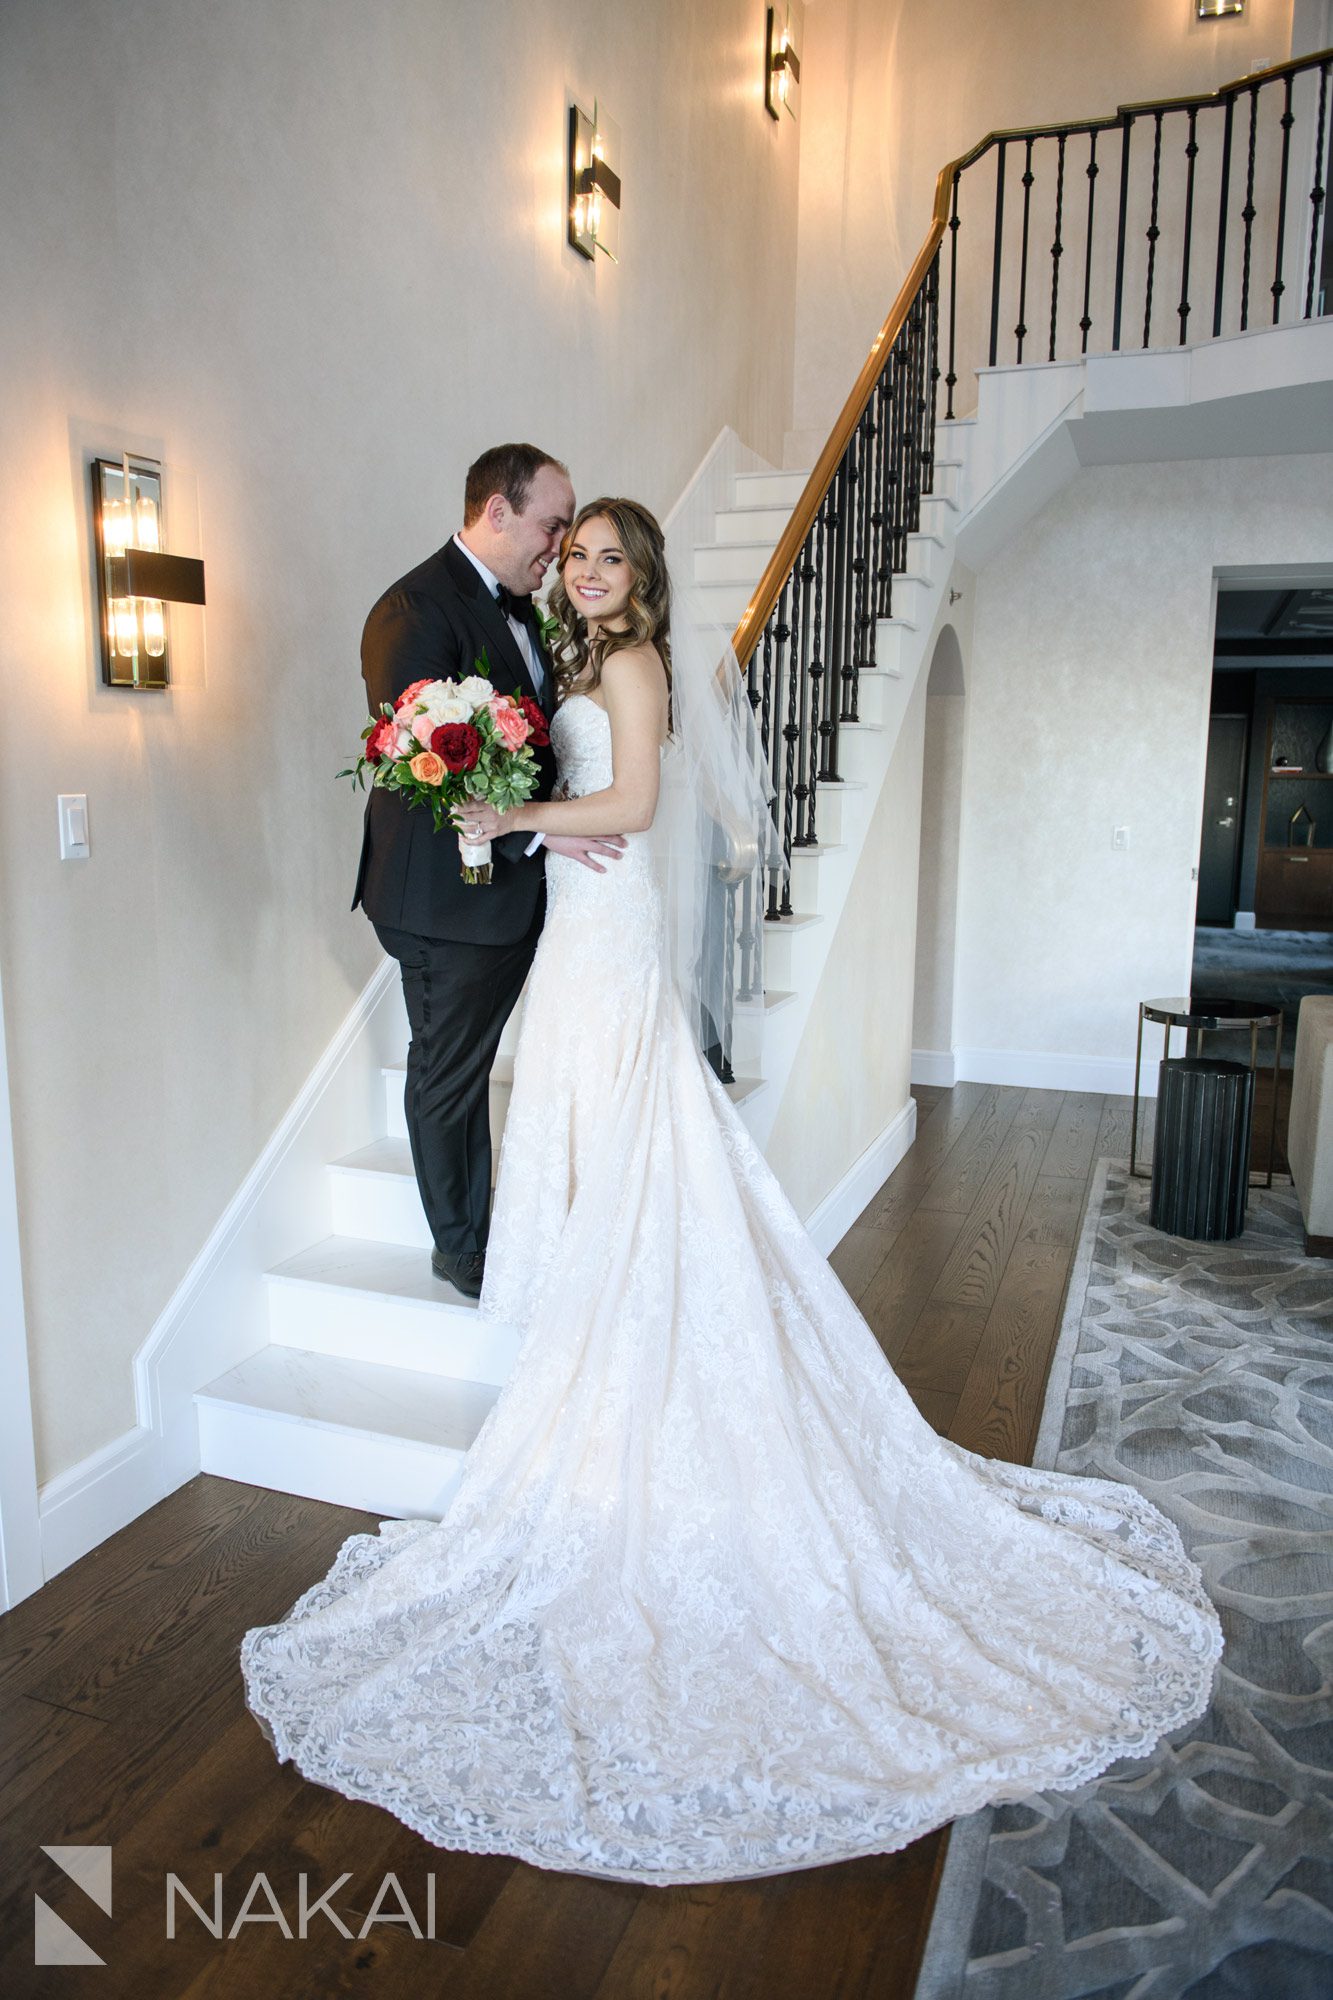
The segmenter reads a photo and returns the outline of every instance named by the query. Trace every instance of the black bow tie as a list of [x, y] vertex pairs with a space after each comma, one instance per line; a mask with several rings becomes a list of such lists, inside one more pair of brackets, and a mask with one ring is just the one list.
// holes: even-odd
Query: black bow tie
[[505, 618], [516, 618], [520, 623], [524, 622], [531, 606], [531, 594], [512, 593], [501, 583], [496, 583], [496, 601], [501, 614]]

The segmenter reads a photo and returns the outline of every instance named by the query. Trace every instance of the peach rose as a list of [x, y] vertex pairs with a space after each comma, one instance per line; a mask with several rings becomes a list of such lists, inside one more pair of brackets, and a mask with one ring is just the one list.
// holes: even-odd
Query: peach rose
[[506, 749], [512, 752], [521, 748], [526, 741], [530, 732], [526, 717], [513, 701], [507, 697], [495, 696], [487, 705], [492, 716], [497, 734]]
[[420, 783], [439, 786], [446, 776], [446, 767], [441, 757], [432, 751], [426, 750], [412, 758], [409, 768], [412, 774]]

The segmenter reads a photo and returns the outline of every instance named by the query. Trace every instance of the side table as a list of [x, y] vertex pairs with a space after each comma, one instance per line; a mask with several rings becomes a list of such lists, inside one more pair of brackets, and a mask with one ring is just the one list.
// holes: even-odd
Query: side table
[[1267, 1177], [1252, 1177], [1251, 1184], [1272, 1188], [1281, 1066], [1283, 1010], [1225, 999], [1194, 1001], [1190, 995], [1141, 1001], [1139, 1006], [1131, 1132], [1130, 1174], [1135, 1178], [1150, 1179], [1151, 1169], [1137, 1165], [1137, 1138], [1141, 1089], [1141, 1071], [1145, 1021], [1163, 1024], [1164, 1033], [1162, 1059], [1169, 1059], [1171, 1030], [1177, 1027], [1185, 1029], [1187, 1051], [1189, 1031], [1195, 1032], [1195, 1056], [1201, 1056], [1204, 1032], [1250, 1029], [1250, 1069], [1257, 1072], [1257, 1049], [1259, 1029], [1270, 1026], [1275, 1027], [1275, 1050], [1272, 1068], [1272, 1099], [1271, 1103]]

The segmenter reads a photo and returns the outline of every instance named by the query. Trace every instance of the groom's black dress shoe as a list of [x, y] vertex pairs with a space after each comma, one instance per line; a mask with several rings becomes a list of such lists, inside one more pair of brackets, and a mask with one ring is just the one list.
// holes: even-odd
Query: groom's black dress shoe
[[476, 1298], [480, 1296], [485, 1265], [485, 1253], [471, 1253], [451, 1254], [435, 1249], [432, 1253], [432, 1268], [434, 1275], [449, 1283], [466, 1296]]

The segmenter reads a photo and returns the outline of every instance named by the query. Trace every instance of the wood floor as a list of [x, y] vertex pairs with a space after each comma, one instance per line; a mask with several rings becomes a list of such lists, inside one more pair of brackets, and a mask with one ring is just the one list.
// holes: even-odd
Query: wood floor
[[[375, 1517], [199, 1476], [0, 1620], [0, 1994], [19, 1996], [245, 1996], [245, 2000], [319, 2000], [346, 1993], [477, 2000], [909, 2000], [945, 1836], [926, 1837], [902, 1853], [760, 1881], [695, 1889], [647, 1890], [434, 1849], [382, 1811], [313, 1786], [276, 1761], [243, 1704], [236, 1652], [246, 1627], [279, 1619], [352, 1533], [374, 1530]], [[1018, 1461], [1030, 1455], [1085, 1193], [1098, 1155], [1128, 1155], [1129, 1099], [962, 1084], [949, 1091], [920, 1089], [917, 1143], [832, 1259], [928, 1421], [959, 1444]], [[259, 1870], [295, 1931], [302, 1870], [311, 1902], [349, 1872], [329, 1901], [353, 1936], [347, 1940], [317, 1911], [304, 1941], [269, 1920], [226, 1936]], [[33, 1896], [39, 1896], [105, 1959], [107, 1970], [33, 1969]], [[114, 1912], [108, 1917], [40, 1849], [43, 1844], [112, 1843]], [[169, 1871], [211, 1912], [215, 1871], [223, 1878], [223, 1939], [217, 1942], [184, 1904], [175, 1939], [165, 1937], [164, 1888]], [[434, 1876], [434, 1940], [387, 1921], [355, 1935], [390, 1869], [423, 1930]], [[404, 1914], [389, 1886], [380, 1913]], [[261, 1886], [249, 1910], [273, 1916]]]

